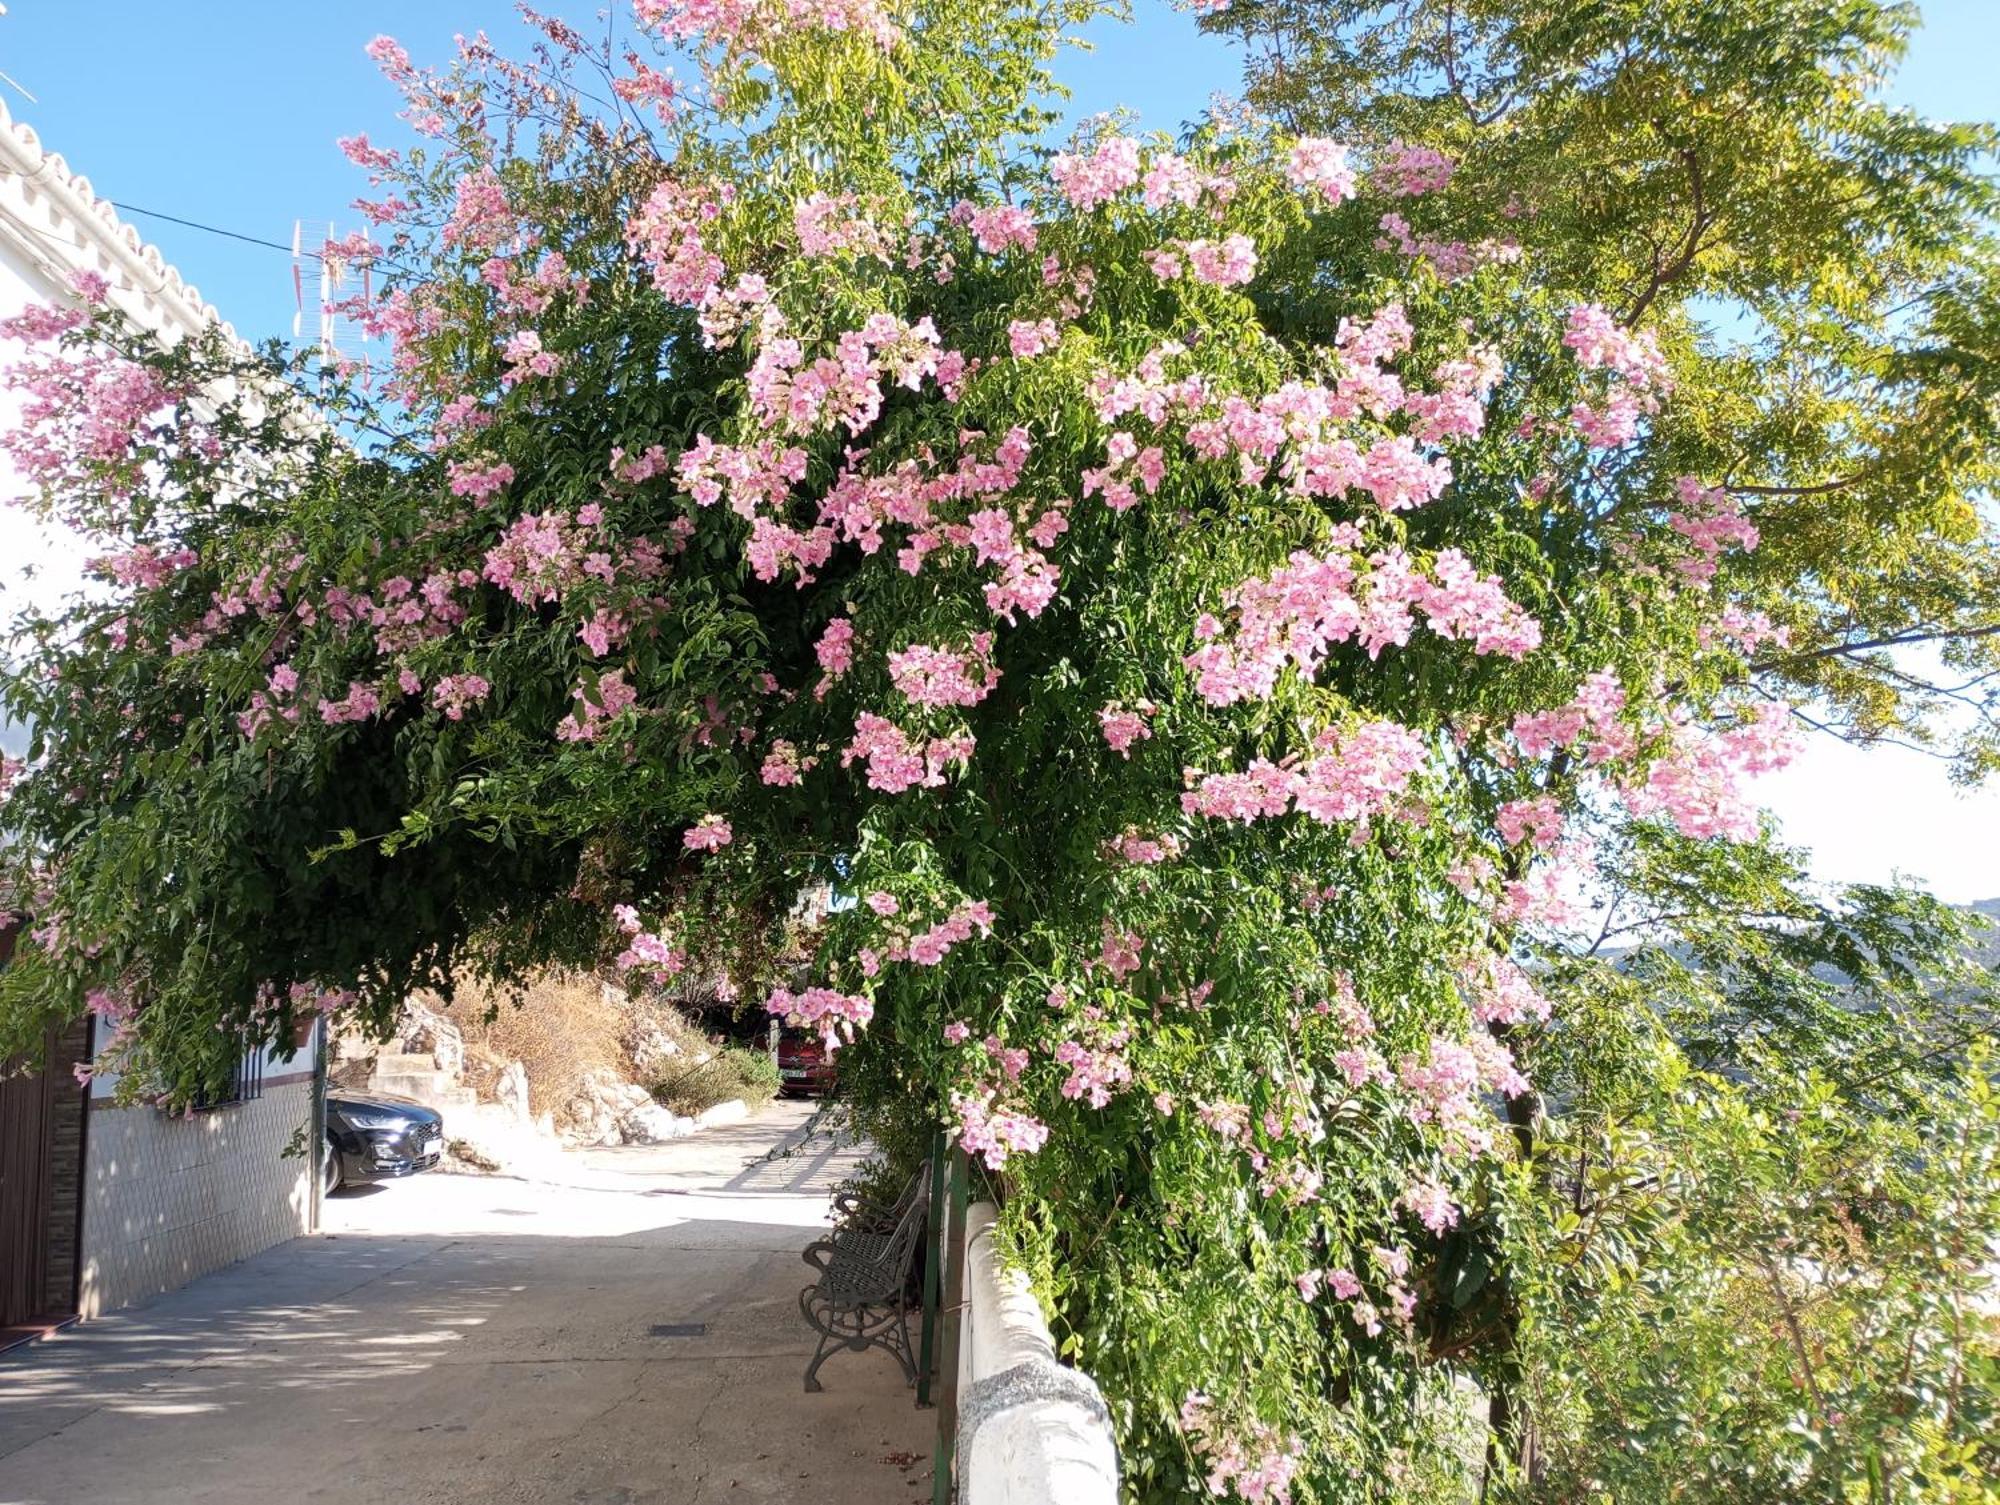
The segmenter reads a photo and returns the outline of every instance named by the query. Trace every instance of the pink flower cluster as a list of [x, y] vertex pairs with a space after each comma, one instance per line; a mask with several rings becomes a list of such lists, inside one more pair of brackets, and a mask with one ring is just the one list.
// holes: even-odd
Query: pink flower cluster
[[1357, 640], [1373, 659], [1385, 646], [1406, 644], [1420, 611], [1440, 637], [1471, 641], [1475, 653], [1521, 658], [1540, 644], [1540, 624], [1507, 598], [1497, 577], [1483, 576], [1456, 550], [1441, 551], [1434, 564], [1435, 579], [1428, 579], [1399, 551], [1376, 553], [1363, 564], [1353, 556], [1361, 535], [1352, 523], [1335, 528], [1332, 549], [1319, 556], [1300, 550], [1269, 576], [1246, 579], [1224, 598], [1237, 617], [1233, 634], [1215, 616], [1206, 614], [1195, 625], [1203, 646], [1183, 658], [1203, 698], [1213, 706], [1269, 698], [1288, 663], [1309, 679], [1317, 675], [1331, 646]]
[[1441, 190], [1448, 184], [1456, 168], [1452, 158], [1432, 149], [1398, 142], [1390, 145], [1374, 164], [1372, 176], [1376, 189], [1393, 197], [1413, 197]]
[[1189, 271], [1197, 280], [1223, 287], [1245, 284], [1254, 278], [1259, 263], [1254, 243], [1246, 234], [1230, 234], [1221, 240], [1197, 239], [1186, 242], [1182, 249]]
[[865, 711], [857, 716], [854, 738], [840, 754], [843, 768], [860, 759], [867, 763], [867, 787], [895, 794], [916, 786], [939, 787], [944, 783], [944, 771], [950, 764], [969, 761], [975, 746], [970, 733], [932, 739], [912, 739], [897, 724]]
[[608, 723], [637, 704], [637, 691], [624, 680], [622, 669], [600, 676], [593, 689], [580, 683], [574, 691], [575, 704], [570, 714], [556, 728], [557, 739], [567, 741], [594, 741], [599, 738]]
[[1460, 979], [1468, 995], [1469, 1006], [1474, 1018], [1482, 1023], [1515, 1026], [1529, 1021], [1546, 1022], [1551, 1014], [1551, 1004], [1534, 986], [1524, 971], [1511, 958], [1489, 953], [1466, 960], [1460, 967]]
[[1644, 781], [1622, 789], [1627, 808], [1636, 816], [1661, 816], [1670, 821], [1681, 835], [1693, 839], [1725, 838], [1741, 842], [1755, 839], [1759, 829], [1758, 809], [1742, 792], [1741, 778], [1782, 768], [1796, 753], [1797, 737], [1791, 728], [1789, 706], [1769, 701], [1759, 706], [1750, 718], [1718, 734], [1707, 734], [1685, 725], [1672, 728], [1669, 752], [1649, 766]]
[[1055, 1047], [1054, 1056], [1058, 1064], [1068, 1068], [1068, 1074], [1059, 1089], [1063, 1097], [1070, 1100], [1084, 1099], [1092, 1108], [1103, 1109], [1115, 1093], [1131, 1083], [1132, 1073], [1124, 1052], [1130, 1038], [1129, 1028], [1107, 1031], [1099, 1028], [1084, 1039], [1065, 1039]]
[[1379, 227], [1383, 233], [1372, 242], [1377, 251], [1396, 250], [1405, 256], [1428, 262], [1442, 281], [1455, 282], [1490, 264], [1508, 264], [1521, 260], [1522, 249], [1518, 241], [1508, 238], [1488, 238], [1476, 243], [1444, 239], [1416, 233], [1402, 214], [1390, 212], [1380, 216]]
[[1000, 255], [1013, 246], [1032, 253], [1037, 243], [1037, 230], [1033, 218], [1023, 209], [1008, 203], [981, 207], [962, 201], [952, 212], [952, 221], [965, 224], [972, 232], [979, 249], [989, 255]]
[[540, 334], [532, 330], [525, 330], [512, 335], [503, 346], [503, 355], [510, 365], [501, 378], [502, 387], [510, 387], [534, 377], [548, 377], [557, 374], [563, 367], [563, 357], [544, 348]]
[[815, 692], [817, 698], [823, 698], [831, 684], [845, 675], [852, 666], [855, 629], [851, 620], [845, 617], [837, 617], [830, 620], [815, 646], [815, 654], [824, 674]]
[[1050, 176], [1059, 190], [1075, 209], [1088, 212], [1102, 206], [1139, 181], [1140, 150], [1136, 142], [1124, 136], [1110, 136], [1100, 140], [1089, 154], [1060, 153], [1050, 163]]
[[664, 930], [648, 932], [637, 912], [631, 905], [619, 904], [613, 910], [614, 920], [628, 938], [626, 947], [614, 961], [621, 970], [646, 970], [656, 983], [662, 984], [685, 970], [688, 962], [687, 952], [673, 945]]
[[882, 409], [884, 380], [915, 391], [926, 377], [938, 376], [942, 367], [939, 335], [929, 315], [911, 324], [883, 311], [870, 316], [859, 329], [843, 332], [834, 343], [834, 353], [806, 361], [804, 348], [798, 340], [783, 336], [765, 341], [747, 376], [753, 412], [764, 422], [788, 434], [809, 435], [841, 427], [856, 435], [873, 423]]
[[1569, 749], [1588, 734], [1584, 751], [1585, 761], [1593, 766], [1630, 756], [1636, 748], [1636, 735], [1618, 718], [1626, 703], [1625, 692], [1616, 677], [1606, 670], [1588, 676], [1570, 702], [1557, 710], [1516, 714], [1510, 727], [1522, 753], [1531, 758], [1541, 758], [1558, 749]]
[[1406, 1113], [1412, 1122], [1437, 1126], [1446, 1154], [1466, 1156], [1485, 1153], [1492, 1145], [1493, 1116], [1482, 1107], [1479, 1094], [1490, 1089], [1510, 1098], [1528, 1090], [1528, 1082], [1516, 1068], [1511, 1052], [1485, 1031], [1475, 1031], [1461, 1042], [1433, 1034], [1425, 1056], [1405, 1055], [1397, 1066], [1397, 1082], [1408, 1098]]
[[626, 226], [626, 242], [648, 267], [655, 287], [672, 301], [699, 308], [721, 281], [726, 269], [720, 257], [708, 248], [702, 236], [703, 229], [721, 216], [723, 193], [669, 179], [656, 186]]
[[1460, 1212], [1449, 1191], [1435, 1177], [1422, 1177], [1408, 1185], [1398, 1199], [1398, 1204], [1413, 1214], [1434, 1235], [1442, 1235], [1459, 1222]]
[[952, 1093], [950, 1102], [958, 1121], [957, 1143], [967, 1154], [979, 1157], [989, 1170], [1002, 1170], [1013, 1155], [1037, 1153], [1047, 1142], [1049, 1131], [1047, 1124], [1029, 1114], [995, 1105], [997, 1090], [988, 1090], [975, 1094]]
[[1146, 717], [1152, 713], [1150, 704], [1142, 702], [1138, 709], [1128, 709], [1117, 702], [1110, 702], [1098, 712], [1101, 732], [1107, 744], [1122, 757], [1129, 759], [1131, 747], [1138, 741], [1149, 739], [1152, 735]]
[[1233, 1429], [1223, 1429], [1216, 1420], [1210, 1399], [1196, 1391], [1183, 1401], [1180, 1418], [1182, 1432], [1207, 1469], [1207, 1492], [1218, 1497], [1230, 1492], [1248, 1505], [1288, 1505], [1294, 1476], [1307, 1457], [1301, 1438], [1254, 1419]]
[[856, 542], [864, 554], [874, 554], [884, 547], [883, 527], [892, 523], [908, 529], [907, 542], [897, 553], [898, 565], [912, 577], [921, 573], [930, 555], [948, 550], [971, 550], [976, 566], [997, 566], [997, 575], [983, 587], [988, 608], [1011, 624], [1017, 610], [1036, 617], [1054, 596], [1060, 571], [1036, 548], [1029, 547], [1023, 536], [1046, 549], [1068, 526], [1059, 508], [1049, 508], [1030, 525], [997, 505], [971, 511], [962, 524], [949, 521], [937, 509], [1002, 495], [1016, 487], [1032, 446], [1026, 429], [1016, 426], [1001, 439], [990, 460], [980, 458], [975, 443], [981, 435], [968, 434], [957, 466], [934, 474], [908, 460], [886, 474], [870, 476], [845, 469], [820, 503], [820, 533]]
[[1669, 516], [1669, 526], [1695, 548], [1696, 556], [1677, 562], [1682, 575], [1693, 584], [1705, 584], [1715, 576], [1720, 555], [1731, 543], [1752, 552], [1759, 542], [1759, 530], [1743, 514], [1738, 498], [1721, 488], [1703, 488], [1693, 476], [1682, 476], [1675, 481], [1680, 508]]
[[[975, 932], [982, 936], [991, 935], [993, 916], [987, 901], [965, 901], [956, 906], [947, 917], [909, 940], [906, 950], [907, 959], [918, 966], [934, 966], [940, 963], [954, 946], [971, 939]], [[890, 953], [890, 960], [898, 959], [897, 951], [903, 948], [893, 947]]]
[[469, 497], [482, 507], [492, 497], [505, 489], [515, 478], [515, 468], [504, 462], [485, 464], [472, 460], [453, 462], [449, 469], [449, 489], [453, 495]]
[[874, 1008], [870, 999], [858, 994], [844, 994], [827, 987], [813, 986], [797, 994], [783, 987], [773, 990], [766, 1003], [766, 1010], [794, 1027], [818, 1029], [830, 1054], [853, 1039], [872, 1019]]
[[583, 580], [586, 571], [606, 578], [614, 571], [608, 556], [594, 556], [602, 562], [594, 565], [586, 557], [586, 545], [574, 519], [565, 513], [547, 512], [519, 516], [484, 557], [482, 576], [524, 606], [558, 600], [563, 592]]
[[1566, 318], [1563, 344], [1573, 351], [1579, 365], [1588, 370], [1607, 369], [1632, 386], [1641, 389], [1666, 388], [1670, 383], [1669, 368], [1653, 331], [1649, 330], [1634, 334], [1622, 328], [1608, 312], [1598, 305], [1572, 306]]
[[1148, 838], [1136, 827], [1128, 826], [1119, 836], [1104, 843], [1102, 850], [1107, 860], [1138, 866], [1160, 865], [1180, 856], [1180, 840], [1171, 834]]
[[456, 182], [454, 208], [443, 229], [444, 244], [482, 253], [491, 251], [512, 234], [516, 227], [516, 219], [508, 204], [503, 185], [491, 167], [480, 167], [461, 176]]
[[1261, 817], [1277, 817], [1294, 808], [1320, 822], [1364, 821], [1393, 807], [1408, 788], [1409, 780], [1427, 761], [1427, 749], [1419, 735], [1388, 721], [1369, 721], [1344, 732], [1324, 731], [1314, 744], [1321, 751], [1297, 766], [1282, 766], [1260, 758], [1241, 774], [1202, 774], [1190, 768], [1184, 775], [1190, 787], [1180, 798], [1187, 813], [1247, 823]]
[[1503, 803], [1496, 814], [1496, 825], [1504, 842], [1511, 847], [1526, 840], [1539, 847], [1553, 847], [1559, 839], [1563, 823], [1559, 805], [1553, 796], [1542, 796]]
[[817, 758], [808, 756], [802, 757], [794, 744], [784, 739], [775, 739], [760, 768], [760, 780], [764, 785], [778, 787], [795, 787], [801, 783], [805, 772], [817, 765]]
[[859, 199], [853, 194], [832, 195], [815, 193], [794, 207], [794, 226], [803, 254], [810, 258], [850, 255], [871, 255], [886, 261], [889, 254], [881, 234], [867, 217]]
[[1032, 358], [1055, 346], [1060, 341], [1060, 329], [1053, 319], [1044, 318], [1036, 321], [1014, 320], [1008, 326], [1009, 353], [1020, 359]]
[[970, 651], [964, 654], [919, 643], [886, 656], [892, 684], [912, 702], [926, 707], [971, 706], [978, 704], [997, 686], [1002, 673], [992, 662], [994, 634], [986, 632], [973, 636]]
[[638, 19], [672, 40], [724, 46], [736, 52], [759, 53], [790, 32], [815, 31], [856, 34], [885, 49], [895, 46], [901, 35], [884, 0], [634, 0]]
[[490, 684], [486, 679], [476, 674], [469, 673], [442, 677], [433, 688], [432, 702], [449, 720], [457, 721], [462, 719], [467, 709], [485, 700], [490, 692]]
[[714, 852], [730, 844], [733, 838], [731, 823], [720, 814], [711, 813], [703, 815], [698, 822], [683, 834], [683, 847], [689, 851]]
[[1356, 183], [1355, 170], [1348, 164], [1348, 146], [1327, 138], [1308, 136], [1297, 139], [1286, 158], [1286, 177], [1296, 187], [1316, 192], [1328, 207], [1336, 206], [1353, 195]]
[[379, 712], [381, 705], [380, 695], [374, 687], [360, 682], [350, 682], [346, 696], [337, 701], [323, 698], [319, 701], [317, 709], [321, 721], [328, 725], [335, 725], [365, 721]]

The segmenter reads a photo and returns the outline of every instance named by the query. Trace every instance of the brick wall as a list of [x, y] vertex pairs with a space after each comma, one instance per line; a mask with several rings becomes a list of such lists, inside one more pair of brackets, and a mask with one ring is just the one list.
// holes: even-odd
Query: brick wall
[[86, 1318], [140, 1301], [310, 1230], [313, 1156], [284, 1157], [283, 1151], [311, 1116], [311, 1081], [267, 1081], [262, 1097], [246, 1103], [176, 1119], [149, 1107], [118, 1108], [94, 1099], [88, 1127], [80, 1311]]

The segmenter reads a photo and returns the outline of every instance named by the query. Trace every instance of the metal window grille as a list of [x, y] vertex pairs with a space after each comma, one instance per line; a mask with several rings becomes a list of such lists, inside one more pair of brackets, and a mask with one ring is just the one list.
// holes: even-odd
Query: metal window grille
[[198, 1097], [192, 1105], [194, 1111], [206, 1111], [248, 1103], [262, 1097], [264, 1057], [261, 1047], [253, 1046], [245, 1051], [235, 1062], [230, 1076], [219, 1092]]

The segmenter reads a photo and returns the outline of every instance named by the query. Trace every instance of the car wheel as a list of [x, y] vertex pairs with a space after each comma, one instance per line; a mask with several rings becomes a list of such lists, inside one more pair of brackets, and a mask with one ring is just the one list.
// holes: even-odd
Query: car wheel
[[323, 1140], [323, 1152], [321, 1173], [322, 1195], [329, 1195], [341, 1189], [345, 1179], [340, 1154], [329, 1136]]

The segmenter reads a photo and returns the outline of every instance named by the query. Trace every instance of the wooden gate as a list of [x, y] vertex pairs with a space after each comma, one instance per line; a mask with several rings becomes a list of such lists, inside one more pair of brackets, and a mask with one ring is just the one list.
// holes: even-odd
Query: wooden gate
[[[87, 1053], [87, 1020], [64, 1030], [50, 1029], [41, 1066], [31, 1072], [22, 1061], [0, 1063], [0, 1328], [74, 1311], [78, 1254], [79, 1212], [87, 1099], [74, 1077], [73, 1065]], [[12, 935], [0, 928], [0, 964], [4, 966]]]
[[54, 1074], [48, 1067], [22, 1075], [19, 1063], [11, 1063], [11, 1070], [0, 1081], [0, 1328], [42, 1315], [47, 1295], [50, 1222], [54, 1199], [53, 1162], [50, 1150], [57, 1110]]

